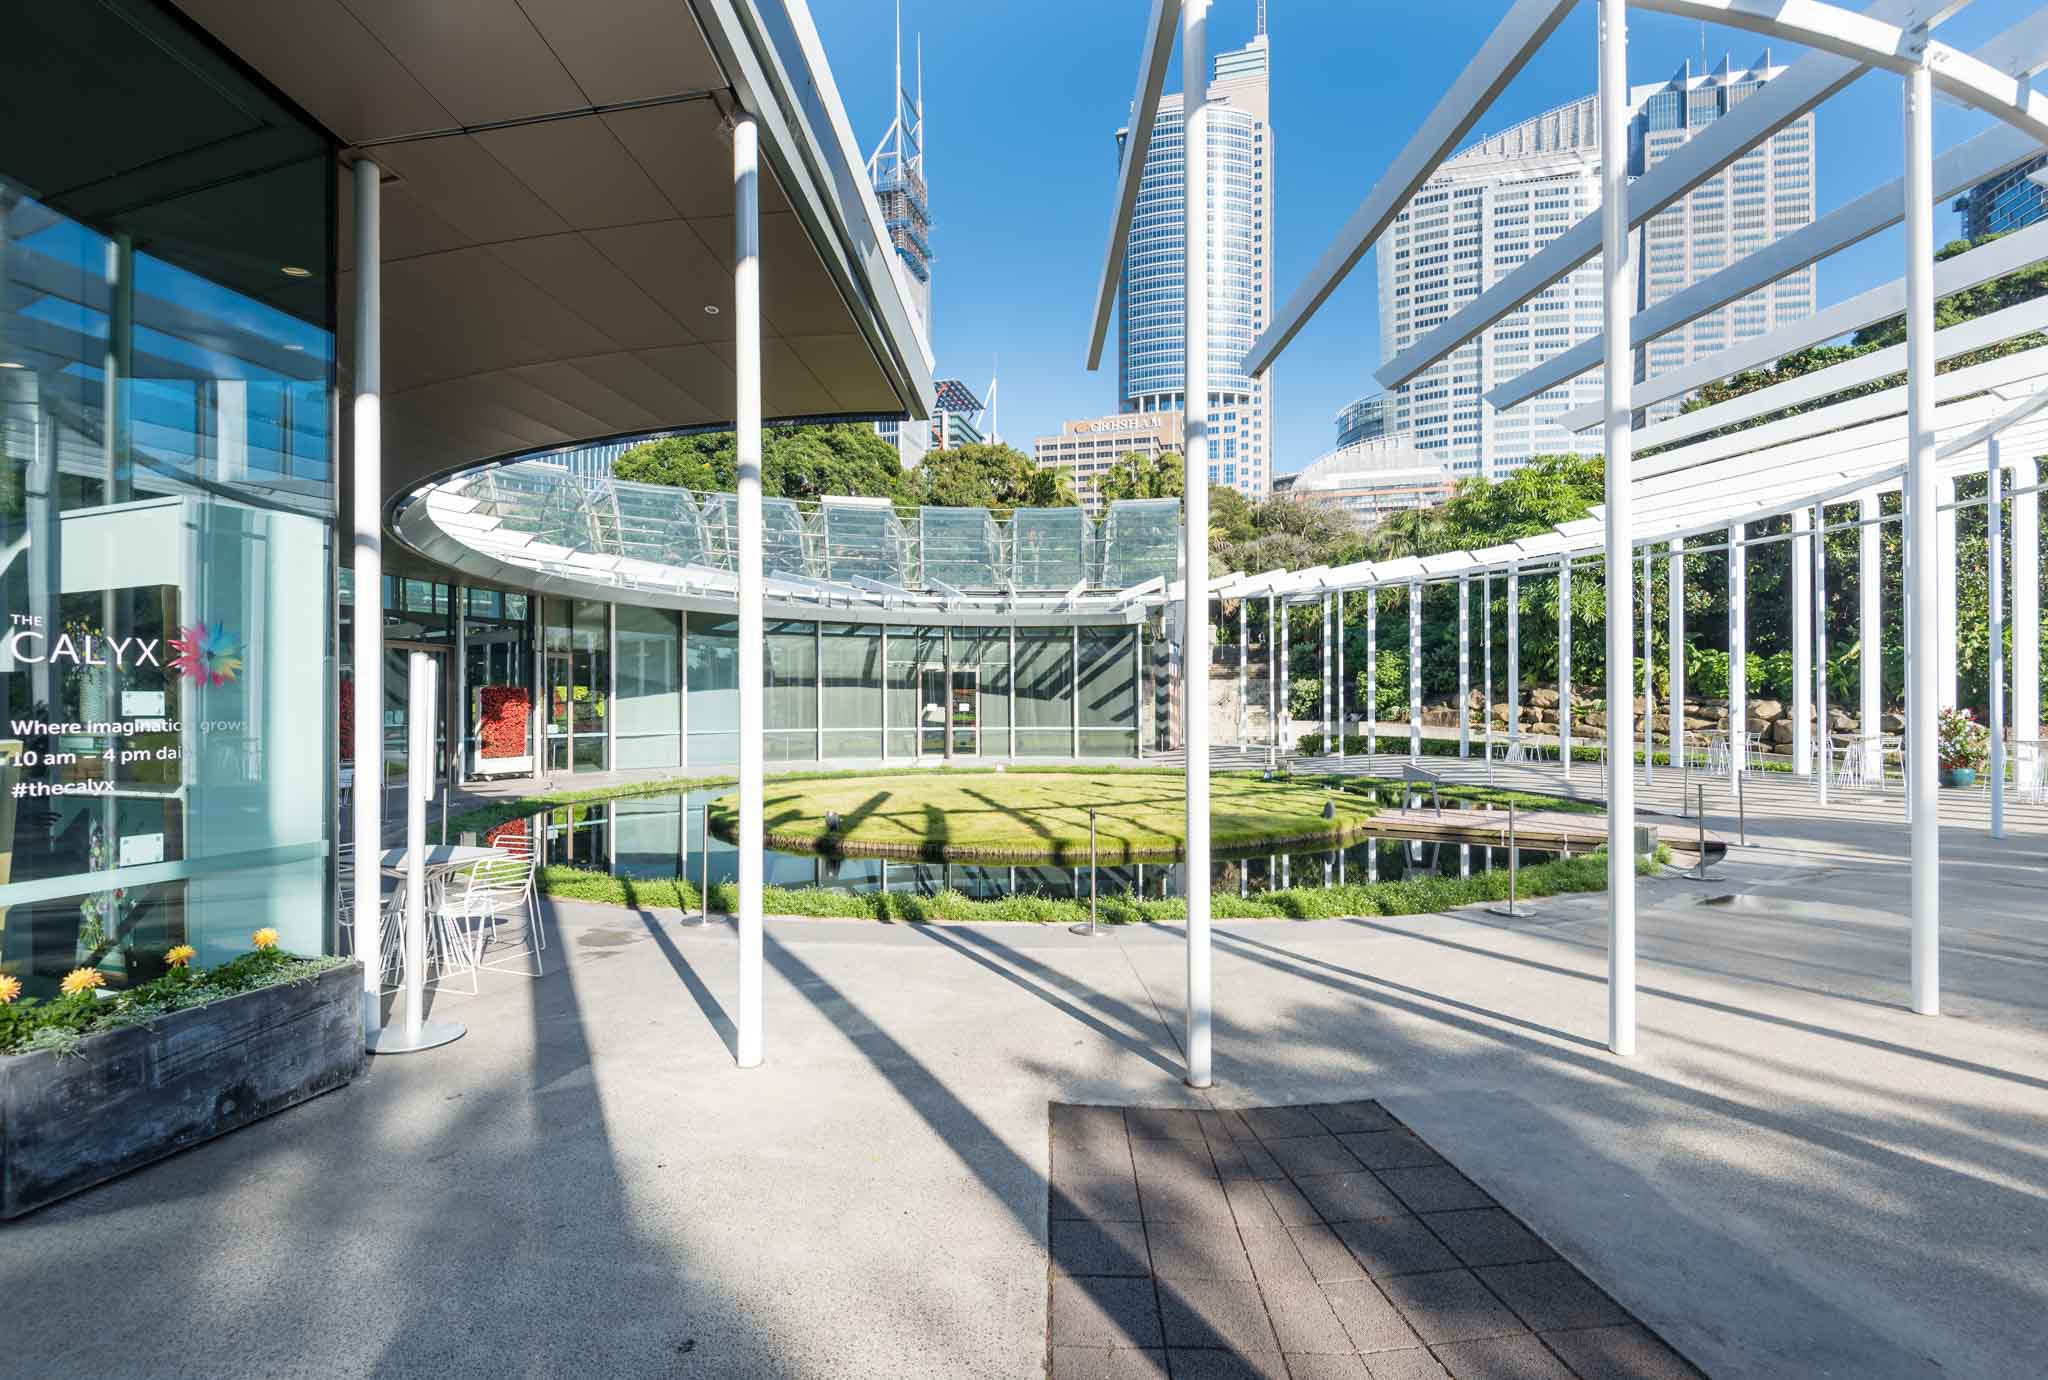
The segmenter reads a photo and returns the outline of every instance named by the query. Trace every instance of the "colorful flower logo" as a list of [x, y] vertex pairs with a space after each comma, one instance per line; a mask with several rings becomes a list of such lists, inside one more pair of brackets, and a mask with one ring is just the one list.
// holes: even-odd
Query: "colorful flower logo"
[[182, 635], [169, 640], [176, 654], [171, 667], [195, 683], [216, 686], [234, 681], [243, 665], [240, 640], [228, 632], [222, 623], [207, 624], [202, 622], [182, 629]]

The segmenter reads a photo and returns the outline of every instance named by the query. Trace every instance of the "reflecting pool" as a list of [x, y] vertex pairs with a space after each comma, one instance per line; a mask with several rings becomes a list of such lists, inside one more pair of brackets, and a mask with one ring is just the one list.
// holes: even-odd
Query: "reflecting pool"
[[[637, 880], [682, 878], [700, 884], [705, 864], [704, 806], [731, 789], [723, 786], [707, 790], [636, 797], [559, 807], [529, 820], [543, 864], [576, 866]], [[1399, 880], [1433, 875], [1462, 876], [1508, 867], [1508, 848], [1424, 839], [1363, 836], [1339, 848], [1299, 847], [1220, 855], [1212, 859], [1212, 888], [1246, 895], [1284, 888]], [[932, 862], [864, 857], [835, 857], [770, 849], [765, 851], [765, 885], [790, 889], [822, 888], [852, 893], [895, 892], [925, 896], [949, 890], [980, 900], [1019, 895], [1069, 899], [1088, 895], [1089, 869], [1044, 863]], [[1159, 899], [1180, 895], [1181, 863], [1125, 862], [1101, 866], [1096, 878], [1099, 894]], [[714, 835], [708, 838], [711, 883], [737, 881], [737, 846]], [[1552, 860], [1556, 853], [1524, 847], [1518, 852], [1523, 867]]]

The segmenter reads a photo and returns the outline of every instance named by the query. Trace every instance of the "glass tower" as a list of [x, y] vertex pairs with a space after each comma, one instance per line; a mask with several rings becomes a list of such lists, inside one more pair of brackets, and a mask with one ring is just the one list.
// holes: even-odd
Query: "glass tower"
[[[1599, 206], [1597, 108], [1590, 95], [1481, 140], [1449, 160], [1399, 216], [1377, 253], [1383, 358], [1408, 347]], [[1483, 401], [1484, 393], [1601, 329], [1601, 268], [1597, 256], [1393, 393], [1387, 431], [1409, 433], [1418, 449], [1436, 452], [1458, 476], [1501, 474], [1540, 454], [1598, 452], [1598, 433], [1574, 434], [1557, 423], [1560, 414], [1600, 400], [1601, 373], [1595, 369], [1510, 408], [1496, 410]], [[1638, 234], [1638, 306], [1658, 301], [1814, 219], [1814, 131], [1809, 112], [1656, 216]], [[1726, 59], [1710, 74], [1695, 75], [1689, 62], [1667, 82], [1632, 90], [1631, 173], [1640, 176], [1780, 72], [1766, 57], [1747, 70], [1731, 71]], [[1810, 267], [1645, 345], [1646, 370], [1652, 377], [1814, 311], [1814, 270]], [[1650, 408], [1650, 421], [1677, 411], [1676, 400]]]
[[[1270, 315], [1273, 146], [1268, 117], [1267, 37], [1262, 31], [1243, 49], [1218, 55], [1209, 96], [1208, 153], [1212, 272], [1209, 288], [1210, 480], [1259, 499], [1270, 491], [1272, 459], [1271, 381], [1247, 376], [1241, 362]], [[1182, 99], [1176, 94], [1163, 97], [1141, 178], [1124, 270], [1120, 324], [1119, 409], [1124, 412], [1180, 411], [1184, 401], [1184, 240], [1185, 132]]]

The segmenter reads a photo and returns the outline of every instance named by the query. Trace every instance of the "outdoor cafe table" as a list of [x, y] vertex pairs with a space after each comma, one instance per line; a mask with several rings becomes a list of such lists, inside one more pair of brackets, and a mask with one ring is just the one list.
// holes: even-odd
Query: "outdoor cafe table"
[[[479, 846], [443, 844], [428, 846], [422, 859], [428, 869], [455, 868], [480, 861], [504, 856], [498, 849]], [[399, 846], [385, 850], [380, 857], [380, 865], [386, 869], [403, 870], [408, 862], [408, 848]]]

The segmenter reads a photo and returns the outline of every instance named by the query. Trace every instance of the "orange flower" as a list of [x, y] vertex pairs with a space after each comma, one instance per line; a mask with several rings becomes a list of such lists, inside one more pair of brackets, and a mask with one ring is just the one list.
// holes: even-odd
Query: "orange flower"
[[180, 944], [167, 951], [165, 955], [165, 962], [171, 966], [183, 966], [196, 956], [196, 948], [188, 944]]
[[276, 948], [279, 942], [279, 933], [275, 928], [266, 926], [258, 929], [252, 934], [251, 941], [255, 948], [267, 950]]
[[103, 986], [105, 982], [104, 974], [94, 968], [79, 968], [72, 971], [63, 978], [59, 988], [65, 996], [81, 995]]
[[12, 1003], [19, 995], [22, 989], [22, 984], [19, 978], [9, 975], [0, 975], [0, 1004]]

